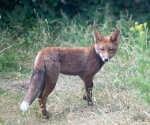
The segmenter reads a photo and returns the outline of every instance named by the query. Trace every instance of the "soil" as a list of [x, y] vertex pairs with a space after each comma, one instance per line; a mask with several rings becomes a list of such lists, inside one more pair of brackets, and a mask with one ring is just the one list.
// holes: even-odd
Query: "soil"
[[29, 84], [29, 80], [21, 80], [17, 81], [8, 79], [0, 79], [0, 87], [10, 89], [10, 88], [14, 90], [26, 90]]

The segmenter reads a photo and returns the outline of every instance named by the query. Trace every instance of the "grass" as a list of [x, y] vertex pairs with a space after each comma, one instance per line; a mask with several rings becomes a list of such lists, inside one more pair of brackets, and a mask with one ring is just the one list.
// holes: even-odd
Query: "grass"
[[47, 110], [49, 111], [50, 119], [46, 120], [40, 118], [38, 104], [36, 100], [28, 111], [24, 113], [19, 110], [19, 106], [23, 97], [25, 93], [26, 89], [22, 89], [22, 92], [18, 89], [20, 85], [19, 82], [14, 91], [13, 87], [10, 89], [6, 90], [6, 88], [1, 88], [1, 99], [0, 103], [1, 111], [0, 122], [3, 125], [19, 124], [30, 125], [35, 124], [39, 125], [41, 124], [46, 125], [51, 124], [55, 125], [59, 124], [63, 125], [72, 124], [72, 125], [77, 124], [85, 125], [94, 124], [98, 125], [119, 124], [136, 124], [147, 125], [149, 124], [149, 120], [148, 116], [144, 112], [144, 111], [149, 113], [149, 106], [145, 104], [138, 101], [138, 98], [133, 96], [133, 88], [128, 89], [129, 85], [127, 84], [123, 86], [116, 87], [116, 86], [112, 81], [117, 77], [114, 78], [115, 73], [111, 72], [109, 75], [112, 77], [107, 76], [111, 63], [105, 66], [96, 76], [94, 80], [94, 84], [93, 95], [94, 106], [88, 107], [86, 103], [82, 98], [84, 92], [83, 85], [82, 81], [77, 77], [60, 75], [58, 82], [54, 91], [50, 95], [47, 102]]
[[0, 36], [0, 45], [1, 43], [0, 52], [0, 75], [1, 80], [0, 85], [0, 115], [0, 124], [5, 125], [31, 125], [35, 124], [40, 125], [50, 125], [48, 124], [57, 125], [65, 125], [69, 124], [73, 125], [77, 124], [86, 125], [111, 125], [109, 124], [118, 125], [148, 125], [150, 121], [149, 96], [149, 82], [150, 62], [149, 58], [144, 58], [149, 56], [149, 33], [148, 29], [142, 29], [146, 33], [142, 36], [139, 35], [139, 31], [130, 31], [130, 27], [134, 27], [134, 21], [124, 18], [115, 22], [107, 21], [103, 24], [96, 22], [93, 24], [105, 35], [110, 35], [116, 28], [121, 30], [121, 38], [117, 54], [98, 72], [94, 78], [93, 98], [94, 106], [88, 107], [86, 103], [82, 98], [84, 91], [84, 86], [81, 80], [75, 76], [68, 76], [60, 75], [55, 90], [50, 95], [47, 102], [47, 109], [50, 116], [50, 120], [45, 120], [40, 117], [38, 104], [36, 100], [28, 111], [24, 113], [20, 111], [19, 106], [26, 92], [26, 88], [30, 77], [34, 59], [38, 51], [47, 46], [59, 46], [63, 47], [66, 46], [70, 47], [81, 46], [86, 46], [93, 45], [93, 36], [92, 34], [93, 30], [91, 25], [87, 26], [86, 23], [82, 25], [78, 24], [75, 20], [70, 21], [64, 14], [64, 21], [56, 20], [49, 22], [46, 20], [39, 19], [36, 26], [23, 33], [21, 28], [14, 28], [12, 31], [8, 29], [1, 30]]

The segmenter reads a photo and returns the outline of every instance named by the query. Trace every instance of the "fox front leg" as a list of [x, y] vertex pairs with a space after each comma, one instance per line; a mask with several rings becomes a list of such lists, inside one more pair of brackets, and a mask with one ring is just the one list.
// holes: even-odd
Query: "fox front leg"
[[92, 98], [92, 94], [93, 82], [91, 82], [88, 87], [87, 85], [85, 86], [86, 94], [83, 95], [83, 98], [85, 101], [86, 99], [89, 106], [93, 105]]

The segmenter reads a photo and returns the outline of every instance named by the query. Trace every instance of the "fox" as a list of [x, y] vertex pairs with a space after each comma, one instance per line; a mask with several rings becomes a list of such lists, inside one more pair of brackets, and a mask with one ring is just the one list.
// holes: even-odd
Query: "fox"
[[96, 73], [100, 70], [102, 66], [112, 58], [116, 53], [117, 52], [120, 35], [120, 30], [115, 30], [110, 36], [106, 36], [102, 35], [98, 29], [94, 27], [93, 31], [95, 44], [91, 46], [85, 47], [68, 48], [62, 47], [48, 47], [41, 50], [37, 55], [35, 59], [32, 74], [30, 79], [30, 83], [24, 98], [20, 106], [21, 111], [26, 111], [36, 98], [38, 98], [39, 105], [41, 112], [41, 117], [47, 119], [49, 118], [48, 113], [46, 109], [46, 102], [49, 95], [54, 89], [59, 75], [60, 73], [68, 75], [74, 75], [79, 76], [84, 83], [85, 91], [84, 96], [83, 94], [83, 99], [87, 101], [88, 106], [93, 106], [92, 97], [93, 79]]

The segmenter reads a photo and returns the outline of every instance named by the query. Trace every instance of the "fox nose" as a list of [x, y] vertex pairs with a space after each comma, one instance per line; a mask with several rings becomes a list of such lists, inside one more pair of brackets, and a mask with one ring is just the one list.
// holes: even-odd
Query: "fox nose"
[[105, 57], [104, 62], [106, 62], [110, 59], [106, 58]]

